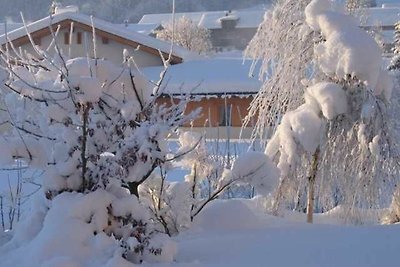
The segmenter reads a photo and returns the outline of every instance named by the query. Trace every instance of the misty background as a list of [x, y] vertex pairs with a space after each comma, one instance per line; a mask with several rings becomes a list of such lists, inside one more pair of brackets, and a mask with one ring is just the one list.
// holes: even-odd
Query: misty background
[[[172, 10], [172, 0], [58, 0], [63, 6], [74, 5], [78, 6], [81, 12], [113, 22], [123, 22], [127, 20], [132, 23], [138, 22], [144, 14], [159, 13], [170, 13]], [[20, 11], [24, 14], [26, 21], [32, 21], [37, 20], [46, 16], [49, 14], [52, 0], [0, 0], [0, 21], [21, 22]], [[230, 10], [252, 8], [262, 8], [263, 5], [271, 4], [275, 0], [176, 0], [176, 12], [210, 11], [217, 10]], [[377, 6], [381, 6], [382, 3], [400, 3], [400, 0], [376, 0]]]
[[[113, 22], [122, 22], [126, 20], [132, 23], [138, 22], [144, 14], [159, 13], [170, 13], [172, 10], [172, 0], [61, 0], [57, 1], [64, 6], [70, 5], [74, 5], [78, 6], [81, 12]], [[51, 0], [0, 0], [0, 21], [18, 22], [21, 21], [20, 12], [22, 12], [27, 21], [33, 21], [47, 16], [50, 12]], [[267, 4], [274, 0], [176, 0], [176, 12], [202, 11], [242, 9]]]

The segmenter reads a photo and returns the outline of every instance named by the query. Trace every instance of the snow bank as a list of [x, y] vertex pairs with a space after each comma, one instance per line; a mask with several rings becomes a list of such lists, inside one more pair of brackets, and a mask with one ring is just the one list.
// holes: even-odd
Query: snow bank
[[[35, 212], [28, 217], [27, 222], [35, 228], [32, 232], [24, 222], [17, 231], [13, 239], [0, 250], [0, 254], [4, 254], [2, 266], [6, 267], [10, 266], [43, 266], [52, 267], [67, 266], [88, 267], [105, 266], [114, 267], [134, 265], [123, 258], [123, 251], [119, 241], [113, 236], [106, 233], [114, 233], [128, 237], [131, 230], [127, 225], [118, 231], [117, 226], [111, 223], [110, 208], [114, 212], [113, 216], [128, 216], [134, 214], [135, 218], [145, 218], [147, 213], [139, 204], [135, 196], [129, 195], [122, 198], [117, 198], [112, 194], [104, 190], [97, 190], [88, 194], [84, 194], [73, 192], [65, 192], [55, 197], [52, 201], [42, 202], [41, 207], [36, 207]], [[163, 234], [149, 240], [151, 247], [162, 249], [159, 256], [145, 251], [143, 257], [149, 261], [158, 261], [162, 260], [171, 261], [176, 253], [176, 246], [172, 241], [165, 239]], [[140, 243], [136, 242], [131, 243], [132, 248]], [[135, 255], [128, 255], [127, 259], [131, 259]]]
[[210, 203], [199, 215], [195, 217], [192, 227], [194, 231], [200, 230], [209, 231], [226, 231], [244, 229], [253, 229], [262, 227], [263, 223], [247, 205], [243, 203], [243, 201], [239, 199], [232, 199], [228, 200], [216, 200]]
[[[18, 247], [5, 257], [4, 266], [46, 266], [50, 267], [63, 266], [91, 266], [106, 265], [108, 260], [114, 257], [114, 253], [118, 252], [119, 247], [117, 242], [111, 238], [106, 236], [102, 231], [107, 227], [107, 211], [106, 207], [110, 204], [112, 199], [111, 195], [103, 191], [97, 191], [87, 195], [76, 193], [64, 193], [57, 196], [49, 205], [47, 214], [40, 216], [35, 215], [41, 210], [36, 209], [36, 214], [32, 214], [31, 218], [37, 218], [36, 222], [31, 221], [32, 225], [39, 226], [42, 228], [36, 233], [22, 235], [19, 229], [15, 232], [19, 234], [13, 238], [7, 247]], [[22, 230], [27, 228], [22, 225]], [[24, 257], [20, 256], [22, 253]]]
[[[191, 266], [208, 267], [212, 266], [225, 267], [262, 266], [272, 266], [289, 267], [298, 266], [327, 267], [348, 266], [354, 267], [377, 266], [397, 266], [398, 258], [398, 235], [399, 225], [392, 225], [387, 227], [366, 225], [356, 227], [342, 225], [343, 221], [337, 220], [338, 214], [344, 214], [347, 209], [340, 207], [323, 214], [315, 214], [315, 224], [305, 224], [305, 214], [288, 211], [288, 218], [274, 217], [261, 212], [261, 210], [249, 211], [246, 206], [255, 200], [235, 200], [217, 200], [210, 204], [194, 221], [195, 226], [187, 232], [178, 236], [179, 250], [176, 261], [172, 266]], [[377, 218], [371, 214], [371, 224]], [[291, 257], [287, 256], [290, 251]]]

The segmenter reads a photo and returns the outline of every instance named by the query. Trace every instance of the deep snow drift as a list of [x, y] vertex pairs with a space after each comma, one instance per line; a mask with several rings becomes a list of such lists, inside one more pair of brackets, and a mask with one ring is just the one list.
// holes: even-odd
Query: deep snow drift
[[[286, 218], [275, 217], [262, 212], [261, 199], [256, 198], [251, 200], [236, 199], [230, 200], [217, 200], [210, 205], [196, 219], [191, 230], [183, 233], [176, 238], [178, 246], [178, 252], [175, 262], [166, 264], [155, 264], [145, 263], [140, 266], [188, 266], [209, 267], [213, 266], [224, 267], [263, 266], [334, 267], [398, 266], [397, 254], [400, 247], [398, 240], [400, 225], [380, 226], [373, 225], [351, 226], [340, 224], [333, 225], [328, 223], [338, 223], [329, 213], [322, 215], [316, 214], [316, 224], [308, 224], [297, 221], [305, 219], [305, 214], [288, 213]], [[40, 257], [40, 255], [26, 254], [22, 250], [7, 253], [3, 245], [0, 249], [1, 267], [23, 266], [23, 261], [29, 265], [31, 257]], [[103, 266], [106, 255], [94, 255], [98, 258], [93, 257], [83, 265], [71, 262], [61, 258], [56, 262], [52, 262], [47, 266], [67, 267], [90, 266]], [[82, 255], [99, 245], [106, 246], [100, 235], [93, 243], [87, 243], [86, 251], [82, 251]], [[115, 262], [111, 259], [108, 266], [120, 266], [127, 267], [136, 265], [122, 261]], [[65, 248], [69, 250], [74, 248]]]
[[[333, 221], [328, 214], [315, 216], [316, 224], [309, 224], [293, 221], [298, 218], [305, 222], [305, 214], [298, 214], [290, 213], [292, 219], [275, 217], [263, 214], [257, 204], [257, 199], [251, 200], [236, 200], [216, 201], [201, 214], [191, 230], [178, 237], [178, 253], [175, 264], [156, 266], [197, 266], [206, 267], [217, 266], [221, 267], [266, 266], [327, 267], [332, 266], [351, 267], [382, 266], [398, 266], [397, 252], [400, 247], [397, 236], [400, 231], [400, 225], [382, 226], [353, 226], [325, 224]], [[149, 263], [144, 266], [153, 266]]]

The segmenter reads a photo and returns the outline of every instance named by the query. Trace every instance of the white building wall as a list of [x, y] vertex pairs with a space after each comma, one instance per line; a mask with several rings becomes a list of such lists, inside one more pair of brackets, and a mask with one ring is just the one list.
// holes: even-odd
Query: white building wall
[[[136, 63], [139, 67], [156, 66], [162, 65], [162, 61], [159, 56], [140, 50], [135, 51], [135, 47], [128, 46], [111, 39], [108, 39], [108, 43], [103, 43], [102, 37], [96, 35], [96, 52], [97, 58], [105, 58], [117, 64], [121, 64], [123, 61], [123, 50], [127, 49], [133, 57]], [[94, 57], [93, 42], [92, 33], [76, 28], [73, 33], [71, 45], [64, 43], [64, 34], [70, 30], [68, 29], [60, 30], [57, 36], [57, 44], [63, 53], [65, 55], [70, 58], [81, 57], [85, 57], [88, 52], [90, 57]], [[42, 49], [47, 49], [52, 42], [52, 36], [45, 36], [40, 39], [40, 45]], [[22, 51], [35, 55], [34, 50], [30, 43], [21, 46]], [[81, 45], [77, 43], [77, 33], [81, 31], [82, 41]], [[55, 53], [54, 44], [50, 48], [50, 53]]]

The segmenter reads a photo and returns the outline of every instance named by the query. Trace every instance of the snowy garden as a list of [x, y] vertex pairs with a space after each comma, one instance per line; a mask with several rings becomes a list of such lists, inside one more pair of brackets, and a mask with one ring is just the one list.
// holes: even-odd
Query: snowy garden
[[[382, 57], [382, 50], [373, 35], [360, 28], [356, 17], [341, 4], [328, 0], [278, 0], [265, 15], [264, 20], [245, 52], [245, 57], [255, 60], [248, 72], [262, 81], [262, 86], [252, 102], [245, 123], [256, 120], [251, 140], [232, 141], [210, 140], [198, 133], [180, 130], [200, 114], [201, 110], [184, 113], [191, 94], [183, 95], [179, 100], [160, 105], [156, 100], [169, 85], [164, 82], [172, 58], [162, 58], [164, 67], [156, 81], [148, 79], [136, 65], [134, 56], [124, 50], [124, 62], [120, 65], [101, 59], [85, 57], [68, 59], [55, 44], [55, 52], [33, 46], [40, 59], [25, 56], [13, 46], [1, 51], [2, 65], [6, 71], [2, 88], [0, 155], [2, 170], [0, 185], [1, 199], [0, 266], [86, 267], [181, 266], [398, 266], [400, 207], [400, 175], [399, 68], [399, 57], [395, 55], [388, 68]], [[176, 37], [173, 24], [168, 35], [166, 39]], [[206, 43], [198, 52], [210, 49]]]

